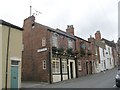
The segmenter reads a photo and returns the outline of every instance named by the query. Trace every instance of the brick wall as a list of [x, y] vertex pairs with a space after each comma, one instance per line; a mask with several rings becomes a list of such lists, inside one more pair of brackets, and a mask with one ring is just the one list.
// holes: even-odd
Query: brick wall
[[[23, 56], [22, 73], [22, 80], [25, 81], [44, 81], [48, 82], [49, 80], [49, 75], [48, 77], [49, 71], [49, 69], [47, 65], [46, 70], [43, 70], [43, 60], [46, 60], [47, 64], [49, 61], [49, 55], [48, 51], [49, 53], [50, 41], [50, 32], [48, 32], [47, 28], [42, 25], [41, 25], [37, 23], [35, 23], [34, 18], [33, 16], [28, 18], [24, 21], [23, 29], [24, 27], [23, 35], [23, 39], [24, 47]], [[46, 39], [46, 46], [42, 47], [42, 38], [45, 37]], [[37, 51], [38, 49], [42, 49], [43, 48], [47, 48], [47, 51], [41, 52], [38, 53]], [[34, 22], [34, 26], [32, 29], [32, 25]]]

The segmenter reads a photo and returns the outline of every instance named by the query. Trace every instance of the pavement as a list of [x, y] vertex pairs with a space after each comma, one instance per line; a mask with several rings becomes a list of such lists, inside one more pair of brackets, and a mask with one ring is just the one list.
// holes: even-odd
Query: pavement
[[51, 84], [42, 82], [22, 82], [22, 88], [117, 88], [115, 84], [115, 77], [117, 72], [117, 68], [113, 68], [115, 69], [108, 70], [104, 72], [102, 72], [95, 74], [84, 76], [77, 78], [63, 81]]

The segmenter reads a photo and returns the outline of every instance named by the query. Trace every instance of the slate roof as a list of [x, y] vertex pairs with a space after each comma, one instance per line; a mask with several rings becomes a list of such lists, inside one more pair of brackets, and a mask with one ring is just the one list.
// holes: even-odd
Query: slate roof
[[40, 25], [44, 27], [48, 30], [54, 32], [58, 34], [60, 34], [67, 37], [71, 38], [75, 40], [75, 39], [74, 35], [69, 34], [66, 32], [57, 28], [58, 29], [54, 29], [50, 27], [40, 24], [36, 22], [36, 24]]
[[84, 39], [77, 36], [74, 36], [77, 38], [86, 42], [90, 43], [92, 43]]
[[5, 21], [0, 19], [0, 24], [5, 25], [9, 27], [10, 26], [11, 27], [22, 31], [24, 29], [17, 26]]
[[116, 49], [116, 46], [114, 42], [112, 41], [110, 41], [106, 39], [102, 38], [102, 42], [103, 41], [108, 45], [112, 47], [115, 47]]

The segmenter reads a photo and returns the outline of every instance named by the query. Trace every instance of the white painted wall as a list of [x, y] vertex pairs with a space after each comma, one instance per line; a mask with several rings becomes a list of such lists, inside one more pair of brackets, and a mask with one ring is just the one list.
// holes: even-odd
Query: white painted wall
[[[103, 48], [99, 47], [99, 52], [100, 52], [100, 71], [103, 71], [106, 70], [106, 68], [105, 65], [107, 65], [105, 64], [106, 63], [106, 53], [105, 56], [103, 55]], [[106, 50], [104, 49], [104, 52], [106, 52]], [[105, 62], [105, 63], [104, 62]]]
[[[106, 68], [109, 69], [113, 68], [114, 67], [114, 63], [112, 51], [112, 47], [111, 47], [107, 45], [106, 46], [106, 50], [104, 50], [108, 53], [105, 53], [106, 59]], [[109, 52], [108, 47], [109, 49], [110, 47], [110, 55]], [[110, 57], [111, 59], [111, 66], [110, 63]]]
[[68, 80], [68, 75], [63, 75], [63, 80]]
[[53, 82], [57, 82], [61, 81], [61, 75], [53, 75]]
[[[113, 60], [112, 47], [109, 46], [107, 45], [105, 45], [104, 53], [105, 53], [105, 56], [103, 56], [103, 49], [99, 47], [99, 52], [100, 52], [100, 67], [99, 67], [100, 68], [100, 71], [103, 71], [107, 69], [110, 69], [114, 67], [114, 60]], [[111, 58], [111, 64], [110, 64], [110, 58]], [[109, 49], [110, 49], [110, 54], [109, 54]], [[108, 49], [108, 48], [110, 48]], [[106, 66], [106, 68], [105, 67]], [[104, 62], [105, 62], [105, 63]]]
[[0, 24], [0, 90], [2, 89], [2, 26]]

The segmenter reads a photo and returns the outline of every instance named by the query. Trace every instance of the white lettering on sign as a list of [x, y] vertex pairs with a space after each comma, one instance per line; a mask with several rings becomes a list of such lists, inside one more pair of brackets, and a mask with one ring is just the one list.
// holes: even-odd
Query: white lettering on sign
[[43, 49], [38, 49], [37, 52], [42, 52], [47, 50], [47, 48], [41, 48]]

